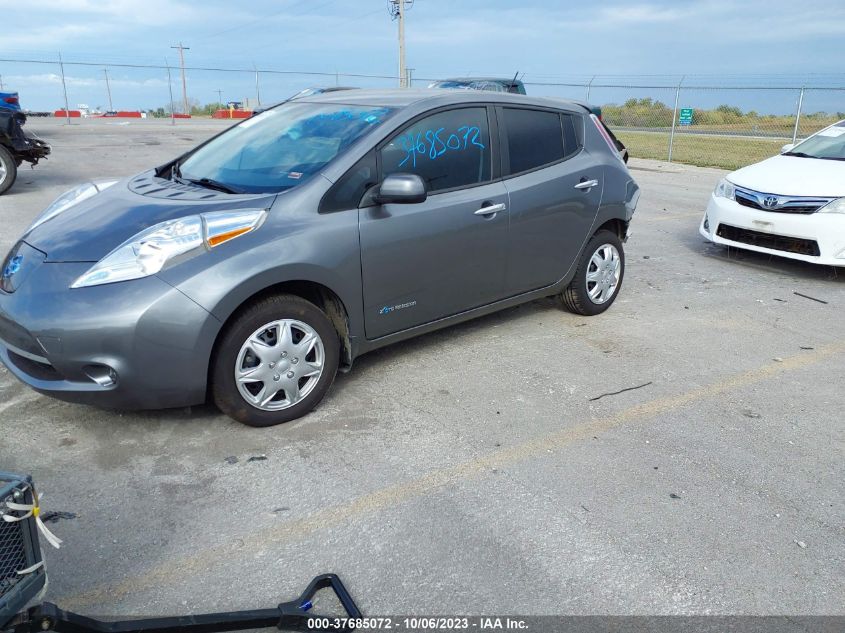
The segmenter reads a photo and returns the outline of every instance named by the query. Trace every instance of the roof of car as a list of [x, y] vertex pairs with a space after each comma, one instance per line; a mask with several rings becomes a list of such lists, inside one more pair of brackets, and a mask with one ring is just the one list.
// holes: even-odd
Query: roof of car
[[496, 103], [520, 105], [533, 105], [566, 109], [571, 106], [574, 111], [578, 109], [569, 102], [558, 99], [529, 96], [518, 94], [468, 90], [467, 91], [442, 89], [359, 89], [319, 94], [296, 99], [297, 102], [376, 106], [401, 108], [424, 103], [433, 107], [465, 103]]

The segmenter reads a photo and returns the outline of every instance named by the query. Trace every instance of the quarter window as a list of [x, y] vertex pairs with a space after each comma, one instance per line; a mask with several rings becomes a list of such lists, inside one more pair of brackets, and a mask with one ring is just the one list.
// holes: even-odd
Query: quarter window
[[568, 157], [576, 153], [580, 148], [575, 126], [576, 118], [577, 115], [567, 114], [562, 114], [561, 117], [564, 134], [564, 142], [565, 156]]
[[538, 168], [562, 160], [564, 156], [564, 140], [560, 114], [556, 112], [511, 108], [503, 108], [504, 120], [507, 131], [507, 142], [510, 165], [509, 174], [514, 174]]
[[384, 176], [394, 173], [414, 173], [422, 177], [427, 186], [429, 193], [477, 184], [491, 180], [491, 155], [487, 109], [483, 107], [472, 107], [451, 110], [438, 113], [417, 121], [391, 140], [381, 151], [381, 167]]
[[367, 190], [377, 183], [377, 173], [375, 152], [371, 151], [361, 159], [334, 184], [322, 199], [319, 211], [325, 213], [357, 208]]

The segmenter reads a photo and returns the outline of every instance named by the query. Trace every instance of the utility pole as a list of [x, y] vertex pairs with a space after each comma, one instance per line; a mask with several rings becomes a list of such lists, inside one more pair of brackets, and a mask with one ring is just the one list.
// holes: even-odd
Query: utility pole
[[404, 27], [405, 5], [404, 0], [398, 0], [398, 26], [399, 48], [399, 66], [400, 88], [406, 87], [407, 75], [405, 53], [405, 36]]
[[114, 111], [112, 100], [112, 95], [111, 93], [108, 72], [107, 68], [103, 69], [107, 89], [109, 105], [109, 111]]
[[183, 91], [184, 114], [190, 114], [188, 102], [185, 71], [184, 54], [184, 50], [190, 50], [190, 47], [184, 47], [181, 41], [178, 46], [171, 46], [171, 48], [179, 51], [180, 59], [181, 75]]
[[171, 125], [175, 125], [175, 116], [173, 96], [171, 75], [169, 63], [166, 59], [166, 64], [168, 81], [168, 85], [170, 98], [170, 111]]
[[59, 51], [58, 56], [59, 64], [65, 104], [65, 114], [66, 122], [69, 126], [70, 124], [69, 103], [67, 91], [66, 82], [63, 63], [61, 54]]
[[0, 73], [0, 91], [3, 91], [4, 88], [2, 80], [2, 76]]
[[218, 94], [218, 104], [222, 104], [222, 91], [221, 89], [217, 89], [216, 91]]
[[392, 19], [398, 19], [399, 66], [399, 87], [402, 88], [408, 87], [408, 74], [406, 66], [405, 37], [405, 14], [413, 5], [413, 0], [390, 0], [389, 9]]

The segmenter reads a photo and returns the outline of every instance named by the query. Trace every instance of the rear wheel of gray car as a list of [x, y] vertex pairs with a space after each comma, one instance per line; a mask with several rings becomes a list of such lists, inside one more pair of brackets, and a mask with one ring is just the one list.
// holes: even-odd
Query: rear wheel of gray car
[[618, 295], [624, 277], [625, 263], [623, 245], [616, 233], [606, 230], [600, 230], [591, 238], [583, 252], [575, 275], [569, 285], [559, 296], [565, 308], [574, 313], [589, 316], [600, 314], [610, 307]]
[[15, 160], [8, 150], [4, 147], [0, 145], [0, 194], [5, 193], [12, 185], [15, 182], [17, 174], [17, 164]]
[[267, 427], [299, 418], [313, 409], [323, 398], [332, 384], [338, 367], [340, 346], [337, 332], [325, 314], [315, 305], [295, 295], [274, 295], [260, 300], [247, 307], [223, 333], [214, 354], [211, 377], [211, 391], [215, 404], [225, 413], [237, 421], [256, 427]]

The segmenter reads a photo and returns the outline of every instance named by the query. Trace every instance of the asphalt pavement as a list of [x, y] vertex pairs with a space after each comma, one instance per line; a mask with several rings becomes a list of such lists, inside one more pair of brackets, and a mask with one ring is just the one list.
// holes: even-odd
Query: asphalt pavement
[[[627, 251], [627, 271], [619, 299], [607, 313], [592, 319], [568, 314], [548, 298], [377, 351], [357, 360], [351, 373], [340, 376], [322, 406], [303, 419], [270, 429], [244, 428], [209, 406], [128, 414], [63, 403], [34, 393], [0, 369], [0, 470], [31, 472], [44, 495], [44, 509], [74, 514], [49, 525], [65, 542], [60, 551], [48, 550], [49, 600], [86, 613], [117, 616], [264, 607], [292, 598], [318, 573], [337, 572], [367, 614], [845, 614], [845, 402], [844, 271], [711, 246], [696, 231], [711, 190], [724, 171], [632, 159], [632, 172], [643, 190]], [[32, 120], [27, 125], [52, 143], [54, 154], [33, 171], [23, 168], [16, 187], [0, 198], [0, 251], [6, 252], [33, 218], [59, 193], [86, 179], [131, 174], [166, 161], [228, 125], [212, 121], [76, 121]]]

